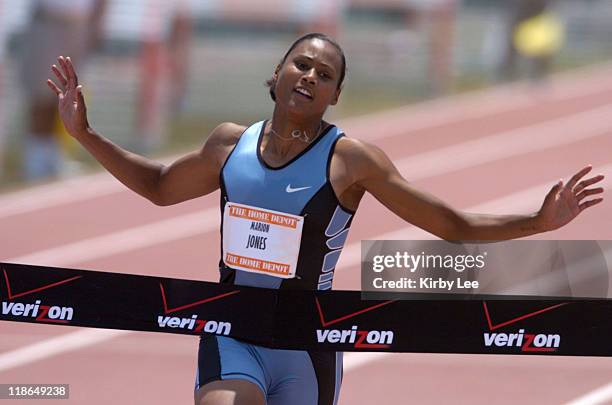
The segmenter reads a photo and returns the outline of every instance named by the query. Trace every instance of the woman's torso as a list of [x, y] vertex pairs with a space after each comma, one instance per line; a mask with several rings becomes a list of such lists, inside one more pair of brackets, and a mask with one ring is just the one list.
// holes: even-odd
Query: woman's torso
[[[261, 146], [265, 124], [263, 120], [247, 128], [238, 140], [221, 169], [220, 177], [221, 197], [221, 211], [227, 224], [222, 225], [223, 238], [221, 250], [222, 258], [220, 262], [221, 282], [259, 287], [321, 290], [330, 289], [337, 261], [347, 236], [354, 212], [340, 203], [330, 179], [331, 165], [336, 144], [343, 134], [337, 127], [330, 125], [322, 134], [299, 153], [280, 167], [270, 167], [262, 157]], [[303, 218], [300, 238], [295, 242], [293, 229], [274, 232], [275, 223], [268, 224], [264, 221], [251, 221], [241, 217], [239, 227], [234, 226], [235, 218], [225, 211], [225, 207], [232, 207], [231, 212], [245, 207], [252, 212], [264, 215], [284, 213], [293, 218]], [[295, 277], [282, 278], [262, 270], [252, 263], [282, 263], [274, 255], [274, 249], [292, 250], [299, 243], [299, 252], [295, 252]], [[236, 257], [243, 261], [238, 264]]]

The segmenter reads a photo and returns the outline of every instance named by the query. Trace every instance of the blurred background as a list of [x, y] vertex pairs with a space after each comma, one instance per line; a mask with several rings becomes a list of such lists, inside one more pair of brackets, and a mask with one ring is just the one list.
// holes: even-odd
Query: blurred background
[[526, 80], [530, 85], [545, 86], [549, 73], [612, 59], [612, 0], [287, 0], [175, 0], [0, 0], [0, 191], [89, 171], [96, 166], [80, 147], [64, 133], [55, 113], [55, 101], [45, 84], [54, 55], [70, 54], [77, 65], [86, 95], [92, 125], [103, 134], [131, 150], [152, 155], [174, 154], [199, 146], [213, 127], [226, 120], [245, 124], [270, 116], [273, 105], [263, 84], [292, 41], [303, 32], [320, 31], [333, 35], [344, 48], [348, 59], [348, 77], [340, 104], [328, 112], [328, 119], [343, 118], [515, 80]]
[[[270, 117], [273, 106], [264, 83], [297, 35], [320, 30], [338, 39], [348, 57], [348, 73], [340, 103], [328, 111], [327, 119], [339, 123], [348, 135], [371, 142], [384, 150], [411, 184], [465, 211], [498, 214], [523, 214], [537, 210], [551, 185], [589, 163], [607, 178], [601, 182], [609, 195], [612, 184], [612, 0], [0, 0], [0, 261], [211, 281], [218, 279], [219, 229], [219, 194], [162, 209], [135, 195], [110, 176], [64, 133], [56, 115], [57, 101], [45, 83], [57, 55], [70, 55], [76, 64], [88, 104], [90, 122], [96, 129], [124, 147], [164, 161], [200, 146], [213, 126], [227, 120], [245, 124]], [[346, 353], [341, 404], [473, 404], [599, 405], [612, 403], [612, 363], [609, 357]], [[191, 403], [198, 340], [187, 336], [0, 322], [0, 382], [71, 383], [69, 404], [145, 403], [150, 404]], [[394, 216], [370, 195], [364, 196], [334, 276], [334, 289], [360, 289], [361, 240], [422, 240], [434, 237]], [[596, 289], [612, 292], [612, 275], [583, 264], [590, 256], [574, 249], [552, 258], [580, 264], [557, 272], [513, 272], [539, 289], [537, 294], [588, 296]], [[534, 238], [562, 240], [612, 240], [612, 207], [610, 198], [561, 229]], [[478, 313], [482, 324], [468, 325], [451, 339], [488, 330], [484, 313]], [[532, 256], [507, 254], [517, 268]], [[499, 289], [497, 283], [485, 274], [482, 286]], [[612, 266], [610, 243], [603, 247], [609, 270]], [[506, 326], [514, 334], [524, 323]], [[529, 332], [556, 333], [533, 327]], [[6, 289], [0, 277], [0, 299]]]

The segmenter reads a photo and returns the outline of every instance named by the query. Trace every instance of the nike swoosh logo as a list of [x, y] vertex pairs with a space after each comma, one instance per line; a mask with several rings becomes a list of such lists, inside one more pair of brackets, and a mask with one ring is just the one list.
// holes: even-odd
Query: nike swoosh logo
[[311, 188], [313, 186], [300, 187], [296, 188], [292, 188], [290, 184], [288, 184], [286, 188], [286, 192], [289, 193], [297, 192], [300, 191]]

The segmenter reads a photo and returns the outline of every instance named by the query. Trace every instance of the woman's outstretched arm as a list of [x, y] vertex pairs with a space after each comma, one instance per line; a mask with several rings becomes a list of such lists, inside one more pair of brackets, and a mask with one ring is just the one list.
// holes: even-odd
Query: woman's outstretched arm
[[225, 159], [245, 128], [231, 123], [224, 123], [214, 129], [202, 147], [167, 166], [123, 149], [95, 131], [88, 123], [86, 106], [76, 72], [70, 59], [59, 56], [58, 61], [59, 67], [53, 64], [52, 69], [58, 83], [48, 79], [47, 85], [58, 95], [58, 105], [60, 117], [67, 130], [100, 164], [123, 184], [138, 194], [158, 205], [170, 205], [208, 194], [219, 187], [219, 172]]
[[352, 139], [353, 147], [345, 149], [351, 152], [344, 158], [356, 186], [368, 192], [393, 212], [408, 222], [446, 240], [459, 241], [507, 240], [523, 237], [560, 228], [574, 219], [584, 210], [601, 202], [603, 198], [599, 196], [603, 192], [603, 188], [588, 188], [604, 179], [603, 174], [583, 179], [591, 170], [590, 166], [581, 169], [565, 184], [561, 181], [554, 185], [547, 194], [540, 209], [536, 212], [520, 215], [493, 215], [468, 213], [457, 210], [430, 194], [417, 190], [405, 180], [384, 152], [377, 147]]

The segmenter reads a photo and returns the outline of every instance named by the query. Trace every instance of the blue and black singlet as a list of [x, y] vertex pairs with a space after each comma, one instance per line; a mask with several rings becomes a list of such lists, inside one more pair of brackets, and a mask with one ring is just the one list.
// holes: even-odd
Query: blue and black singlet
[[[246, 129], [226, 161], [220, 173], [222, 218], [225, 205], [230, 202], [304, 217], [301, 241], [295, 278], [285, 279], [265, 274], [248, 272], [230, 267], [220, 260], [221, 283], [270, 288], [321, 290], [331, 289], [335, 268], [347, 236], [354, 212], [342, 207], [331, 186], [329, 173], [331, 160], [336, 143], [345, 134], [332, 124], [301, 153], [281, 167], [270, 167], [262, 158], [260, 149], [266, 121], [260, 121]], [[342, 376], [342, 353], [287, 350], [275, 350], [253, 345], [223, 336], [207, 335], [200, 340], [196, 389], [211, 381], [233, 379], [245, 380], [257, 385], [263, 393], [268, 405], [333, 405], [337, 403]]]
[[335, 144], [344, 134], [336, 127], [331, 125], [303, 151], [290, 161], [280, 167], [275, 168], [268, 166], [261, 156], [260, 148], [265, 122], [259, 122], [248, 128], [242, 135], [237, 145], [228, 158], [221, 172], [221, 211], [228, 201], [303, 216], [304, 222], [296, 277], [292, 279], [283, 279], [269, 275], [244, 272], [233, 269], [220, 262], [221, 282], [242, 285], [270, 288], [284, 288], [308, 290], [322, 290], [331, 289], [334, 271], [349, 230], [354, 213], [342, 207], [332, 188], [329, 178], [330, 163]]

